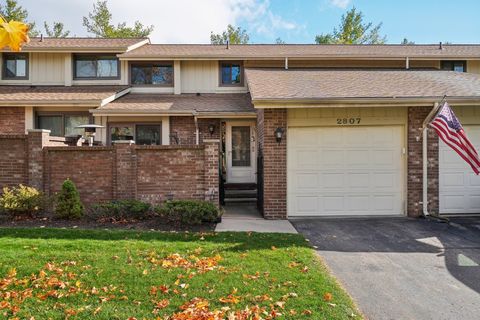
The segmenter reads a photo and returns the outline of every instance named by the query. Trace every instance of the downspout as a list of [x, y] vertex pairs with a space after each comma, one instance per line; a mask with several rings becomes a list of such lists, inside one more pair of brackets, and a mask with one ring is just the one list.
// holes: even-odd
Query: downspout
[[[428, 211], [428, 157], [428, 145], [427, 141], [428, 137], [428, 124], [423, 126], [423, 137], [422, 141], [423, 145], [422, 149], [423, 169], [423, 199], [422, 203], [423, 207], [423, 216], [426, 217], [430, 215]], [[435, 104], [434, 109], [437, 107]]]
[[199, 145], [199, 132], [198, 119], [197, 117], [198, 113], [195, 109], [192, 113], [193, 117], [194, 117], [195, 127], [195, 137], [196, 145]]

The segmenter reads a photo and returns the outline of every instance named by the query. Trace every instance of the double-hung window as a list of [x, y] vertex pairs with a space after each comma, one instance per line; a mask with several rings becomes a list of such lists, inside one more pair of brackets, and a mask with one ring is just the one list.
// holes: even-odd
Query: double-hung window
[[2, 78], [8, 80], [8, 79], [15, 80], [28, 80], [28, 54], [9, 53], [5, 53], [3, 56], [3, 67]]
[[220, 86], [243, 86], [243, 66], [241, 62], [220, 62]]
[[78, 80], [87, 79], [100, 79], [98, 80], [119, 79], [120, 77], [120, 66], [118, 58], [114, 55], [87, 55], [79, 54], [74, 56], [74, 79]]

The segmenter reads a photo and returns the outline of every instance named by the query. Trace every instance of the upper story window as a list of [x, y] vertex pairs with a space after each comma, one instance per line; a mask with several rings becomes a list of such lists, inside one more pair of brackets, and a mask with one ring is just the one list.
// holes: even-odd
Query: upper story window
[[174, 71], [173, 64], [168, 62], [163, 63], [132, 63], [130, 72], [132, 85], [147, 85], [164, 86], [169, 87], [173, 86], [174, 76]]
[[243, 66], [241, 62], [220, 62], [220, 86], [243, 86]]
[[74, 55], [74, 79], [99, 79], [97, 80], [120, 79], [120, 71], [118, 58], [114, 55], [80, 55]]
[[28, 79], [28, 54], [21, 54], [5, 53], [3, 56], [3, 69], [2, 78], [4, 79], [23, 80]]
[[441, 64], [441, 69], [444, 70], [449, 70], [459, 72], [466, 72], [467, 70], [466, 65], [466, 61], [442, 61]]

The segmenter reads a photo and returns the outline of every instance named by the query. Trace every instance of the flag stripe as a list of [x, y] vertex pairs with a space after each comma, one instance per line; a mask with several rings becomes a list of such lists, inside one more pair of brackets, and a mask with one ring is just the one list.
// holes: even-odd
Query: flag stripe
[[467, 153], [471, 161], [476, 162], [477, 165], [480, 166], [480, 160], [475, 150], [465, 146], [465, 143], [461, 140], [465, 140], [456, 132], [451, 130], [447, 127], [445, 122], [441, 120], [437, 120], [432, 123], [432, 125], [438, 125], [440, 129], [444, 130], [444, 134], [450, 138], [450, 140]]
[[442, 141], [443, 141], [451, 148], [465, 161], [470, 165], [475, 174], [480, 175], [480, 158], [475, 148], [466, 135], [461, 124], [447, 103], [444, 103], [439, 112], [430, 124]]
[[445, 132], [443, 128], [440, 128], [435, 125], [433, 125], [434, 128], [437, 133], [441, 139], [455, 151], [467, 162], [472, 165], [479, 166], [464, 149], [457, 143], [455, 143], [451, 138], [450, 140], [448, 136]]
[[480, 167], [474, 164], [474, 163], [468, 156], [464, 151], [464, 150], [460, 148], [449, 140], [443, 131], [438, 129], [435, 126], [434, 129], [442, 140], [456, 152], [465, 161], [470, 165], [475, 173], [478, 174], [480, 173]]

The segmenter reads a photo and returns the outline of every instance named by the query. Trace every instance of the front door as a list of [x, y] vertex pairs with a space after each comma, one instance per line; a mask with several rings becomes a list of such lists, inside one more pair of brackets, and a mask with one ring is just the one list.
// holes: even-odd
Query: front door
[[227, 166], [227, 183], [256, 183], [256, 150], [255, 127], [255, 122], [226, 122], [226, 144]]

